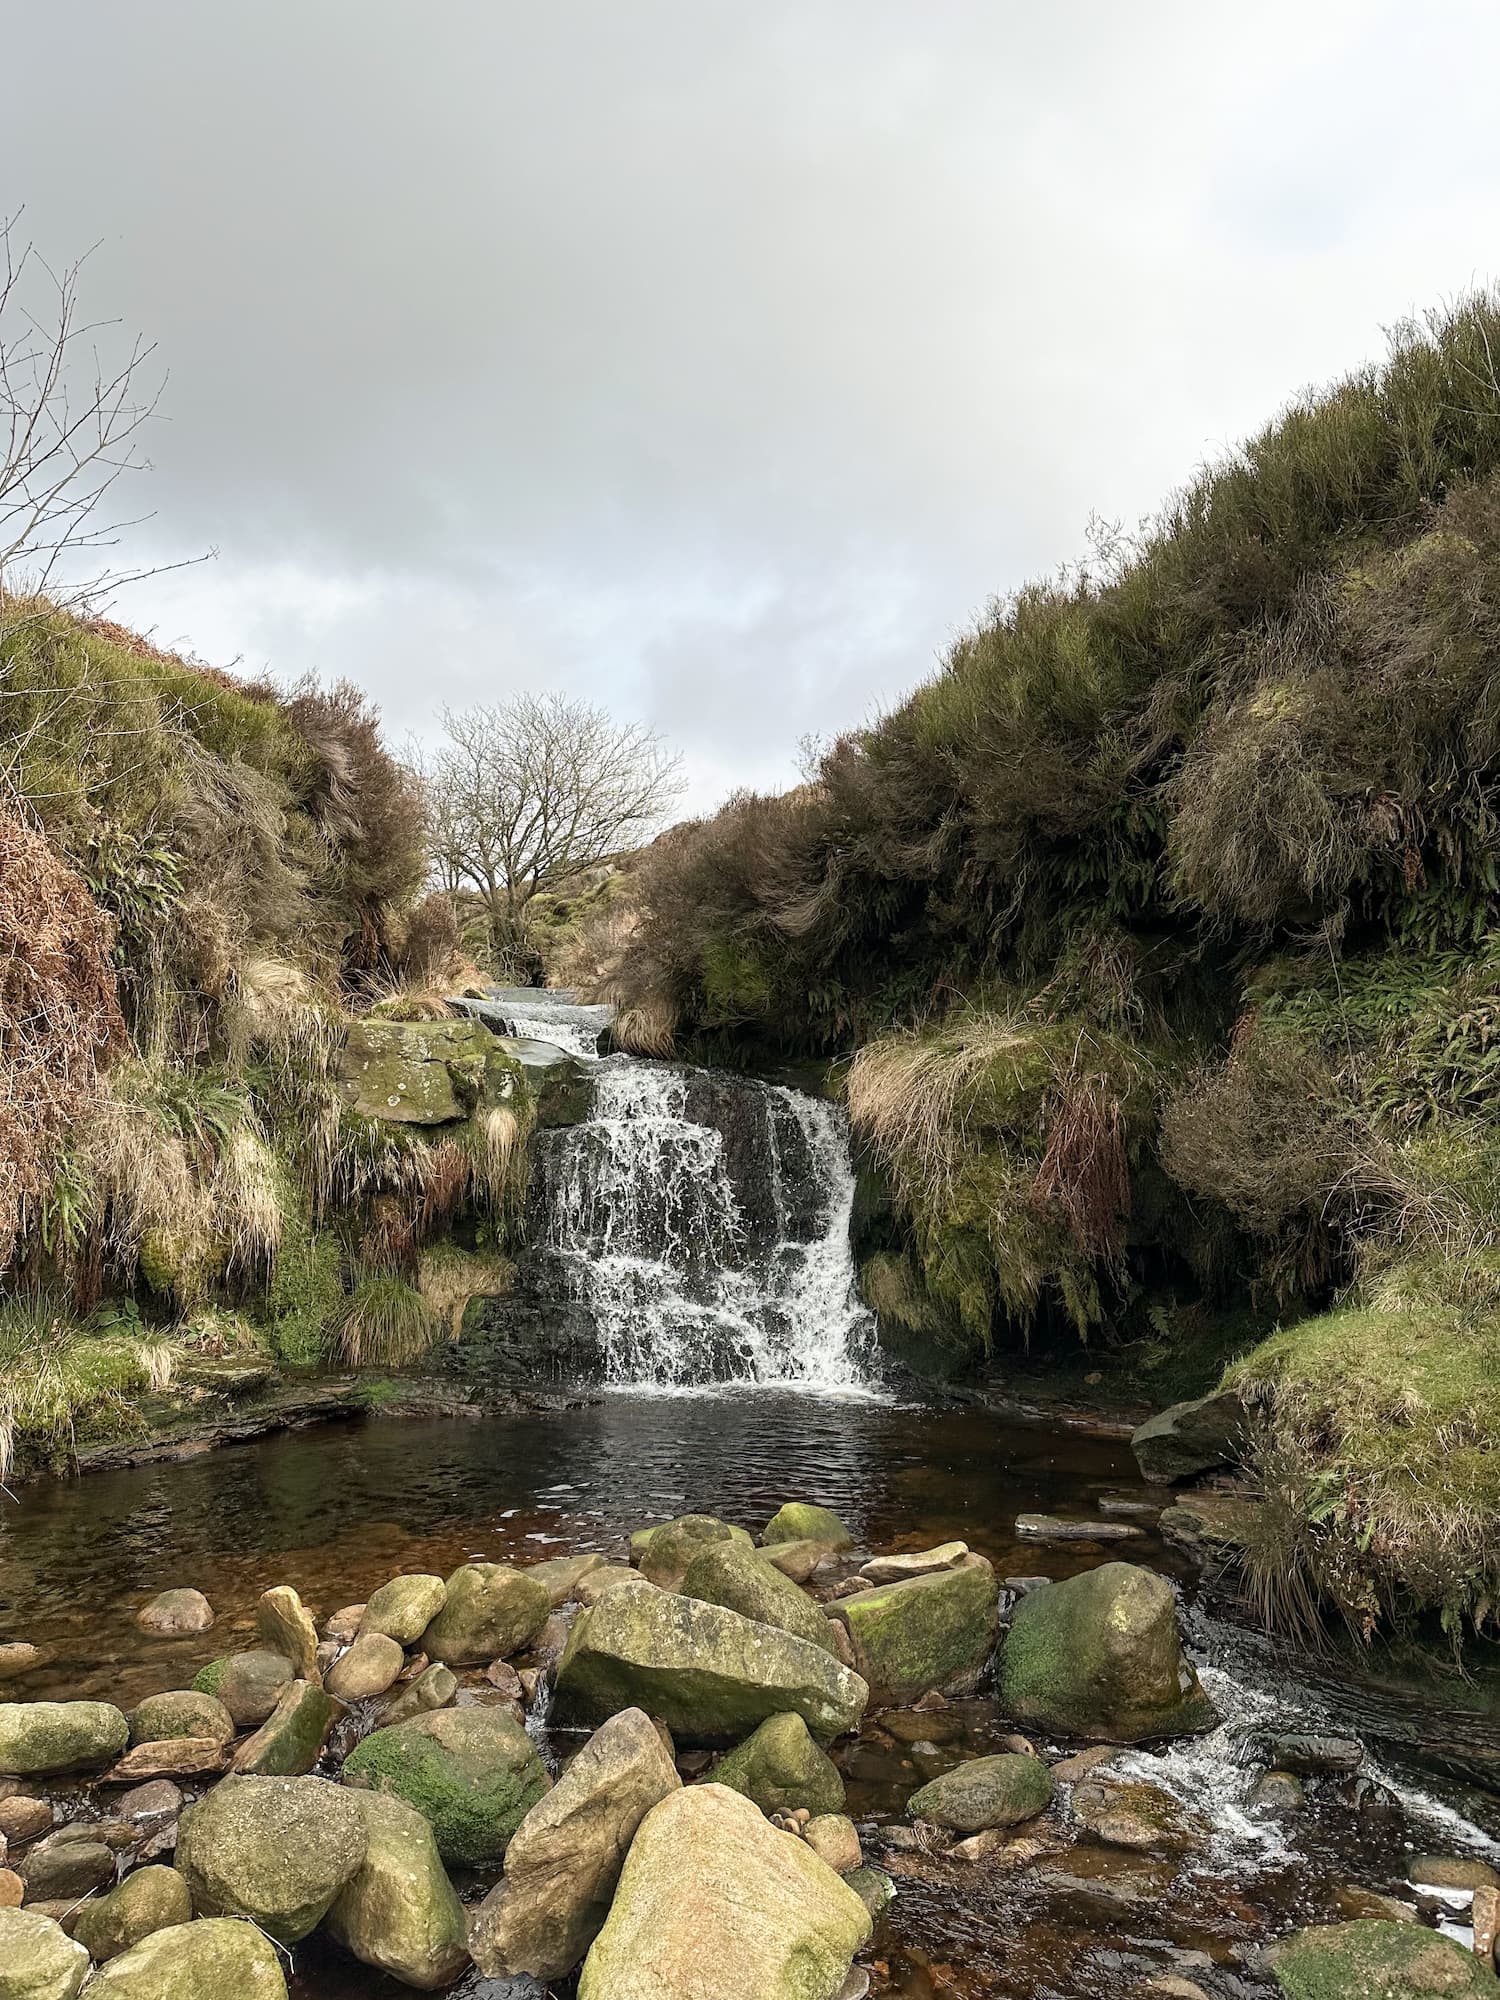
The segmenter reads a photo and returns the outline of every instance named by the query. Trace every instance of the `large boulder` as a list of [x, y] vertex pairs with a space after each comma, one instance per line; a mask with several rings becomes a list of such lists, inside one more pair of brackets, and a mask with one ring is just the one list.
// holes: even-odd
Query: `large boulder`
[[678, 1590], [690, 1564], [706, 1547], [717, 1544], [736, 1543], [749, 1549], [754, 1545], [745, 1530], [708, 1515], [687, 1515], [664, 1524], [648, 1533], [638, 1548], [633, 1547], [640, 1574], [664, 1590]]
[[1272, 1968], [1281, 1992], [1290, 2000], [1426, 2000], [1426, 1996], [1445, 1996], [1445, 2000], [1498, 2000], [1500, 1981], [1466, 1947], [1419, 1924], [1384, 1920], [1361, 1920], [1301, 1930], [1271, 1950]]
[[1131, 1435], [1131, 1448], [1145, 1480], [1164, 1485], [1238, 1462], [1244, 1451], [1247, 1417], [1239, 1395], [1230, 1391], [1178, 1403], [1148, 1419]]
[[175, 1859], [200, 1914], [247, 1917], [283, 1945], [295, 1945], [315, 1927], [363, 1863], [368, 1837], [358, 1801], [339, 1786], [314, 1777], [279, 1778], [230, 1776], [182, 1814]]
[[998, 1700], [1013, 1717], [1072, 1736], [1101, 1741], [1132, 1742], [1206, 1729], [1217, 1717], [1181, 1647], [1175, 1599], [1166, 1581], [1148, 1569], [1113, 1561], [1076, 1576], [1029, 1591], [1016, 1606], [998, 1661]]
[[360, 1115], [388, 1121], [427, 1126], [451, 1123], [469, 1116], [483, 1098], [502, 1099], [514, 1089], [519, 1067], [487, 1029], [478, 1021], [401, 1022], [367, 1018], [351, 1023], [338, 1063], [338, 1082], [343, 1101]]
[[237, 1728], [257, 1729], [272, 1714], [295, 1676], [291, 1661], [283, 1652], [256, 1649], [216, 1659], [203, 1668], [191, 1683], [193, 1690], [215, 1696], [230, 1714]]
[[226, 1745], [235, 1734], [235, 1722], [224, 1704], [214, 1697], [194, 1690], [168, 1692], [148, 1697], [128, 1715], [131, 1746], [185, 1738], [213, 1739]]
[[627, 1852], [645, 1813], [682, 1784], [661, 1734], [642, 1710], [631, 1708], [606, 1721], [570, 1763], [555, 1787], [529, 1812], [507, 1848], [504, 1879], [482, 1903], [471, 1925], [470, 1950], [479, 1969], [489, 1977], [528, 1974], [545, 1981], [561, 1978], [575, 1968], [605, 1921]]
[[160, 1929], [100, 1969], [88, 1989], [89, 2000], [287, 2000], [287, 1986], [274, 1945], [250, 1923], [234, 1919], [211, 1919]]
[[739, 1740], [774, 1713], [799, 1713], [816, 1736], [827, 1740], [856, 1727], [869, 1697], [865, 1682], [813, 1644], [719, 1606], [656, 1589], [614, 1591], [576, 1619], [556, 1675], [555, 1700], [559, 1720], [596, 1724], [627, 1707], [638, 1706], [660, 1721], [680, 1740], [711, 1745]]
[[921, 1787], [907, 1802], [910, 1815], [958, 1833], [972, 1834], [994, 1828], [1018, 1825], [1041, 1814], [1053, 1800], [1055, 1786], [1052, 1771], [1038, 1756], [1010, 1752], [967, 1760]]
[[546, 1130], [577, 1126], [588, 1118], [594, 1100], [594, 1078], [587, 1066], [571, 1053], [546, 1040], [531, 1037], [502, 1035], [495, 1038], [498, 1047], [517, 1067], [534, 1102], [537, 1128]]
[[496, 1705], [437, 1710], [371, 1733], [351, 1752], [342, 1769], [346, 1785], [382, 1792], [402, 1799], [428, 1820], [445, 1863], [488, 1868], [500, 1862], [517, 1827], [549, 1787], [547, 1772], [524, 1726], [510, 1709]]
[[25, 1909], [0, 1907], [0, 2000], [74, 2000], [90, 1971], [88, 1950], [68, 1937], [59, 1925], [49, 1917]]
[[96, 1701], [0, 1703], [0, 1776], [43, 1777], [112, 1762], [125, 1750], [129, 1739], [129, 1723], [119, 1707]]
[[145, 1866], [128, 1875], [107, 1894], [82, 1906], [73, 1923], [74, 1935], [97, 1963], [112, 1959], [161, 1929], [188, 1923], [192, 1918], [192, 1900], [186, 1880], [176, 1869], [162, 1866]]
[[366, 1603], [359, 1627], [360, 1635], [377, 1634], [392, 1639], [403, 1648], [414, 1645], [444, 1607], [448, 1590], [442, 1579], [428, 1574], [402, 1574], [377, 1589]]
[[727, 1540], [702, 1549], [691, 1561], [679, 1587], [683, 1595], [725, 1607], [753, 1620], [791, 1633], [833, 1653], [834, 1643], [827, 1618], [803, 1590], [751, 1547]]
[[462, 1566], [447, 1579], [443, 1606], [421, 1634], [420, 1649], [430, 1658], [452, 1666], [480, 1664], [509, 1656], [528, 1645], [541, 1630], [552, 1608], [547, 1588], [523, 1571], [504, 1565], [483, 1563]]
[[196, 1635], [211, 1629], [216, 1619], [209, 1600], [194, 1588], [176, 1588], [162, 1593], [136, 1613], [136, 1622], [140, 1629], [155, 1636], [172, 1637]]
[[953, 1568], [863, 1590], [829, 1603], [826, 1614], [842, 1623], [849, 1634], [857, 1670], [869, 1684], [876, 1705], [897, 1706], [913, 1702], [929, 1691], [968, 1694], [978, 1685], [993, 1650], [998, 1629], [998, 1585], [988, 1560], [970, 1553]]
[[727, 1787], [751, 1799], [767, 1815], [806, 1808], [813, 1815], [842, 1813], [844, 1803], [844, 1783], [836, 1766], [814, 1740], [800, 1715], [787, 1713], [771, 1717], [719, 1761], [712, 1771], [712, 1782]]
[[853, 1536], [837, 1515], [823, 1506], [806, 1502], [788, 1502], [780, 1508], [763, 1531], [761, 1539], [764, 1544], [784, 1543], [807, 1540], [820, 1542], [829, 1551], [847, 1550], [854, 1546]]
[[343, 1707], [315, 1683], [299, 1679], [290, 1683], [268, 1720], [237, 1748], [231, 1767], [238, 1774], [262, 1777], [295, 1777], [311, 1772], [318, 1761], [331, 1729], [344, 1712]]
[[590, 1950], [579, 1983], [578, 2000], [833, 2000], [847, 1975], [853, 1955], [870, 1935], [871, 1919], [862, 1900], [804, 1843], [776, 1830], [751, 1802], [725, 1787], [710, 1784], [677, 1791], [652, 1809], [635, 1835], [606, 1924]]
[[364, 1861], [328, 1912], [327, 1928], [358, 1960], [422, 1991], [448, 1985], [468, 1963], [465, 1912], [443, 1867], [431, 1826], [424, 1816], [398, 1798], [375, 1792], [358, 1792], [356, 1798], [364, 1817], [368, 1841]]

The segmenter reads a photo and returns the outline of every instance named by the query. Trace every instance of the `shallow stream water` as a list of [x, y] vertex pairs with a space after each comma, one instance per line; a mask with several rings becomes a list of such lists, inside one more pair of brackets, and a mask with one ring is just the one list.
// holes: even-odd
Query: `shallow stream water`
[[[0, 1505], [0, 1638], [31, 1638], [51, 1663], [6, 1692], [26, 1699], [94, 1695], [125, 1704], [188, 1681], [205, 1661], [250, 1640], [256, 1596], [271, 1583], [292, 1582], [320, 1615], [357, 1601], [399, 1569], [445, 1572], [467, 1558], [523, 1562], [588, 1549], [622, 1558], [630, 1529], [688, 1511], [710, 1511], [757, 1530], [786, 1497], [813, 1497], [835, 1508], [870, 1550], [916, 1549], [956, 1536], [993, 1559], [1001, 1576], [1066, 1575], [1103, 1559], [1099, 1545], [1026, 1542], [1014, 1530], [1020, 1511], [1096, 1520], [1102, 1498], [1150, 1501], [1124, 1445], [1037, 1426], [1007, 1427], [980, 1410], [914, 1408], [868, 1396], [830, 1397], [760, 1387], [712, 1394], [605, 1394], [572, 1408], [463, 1423], [370, 1421], [291, 1434], [198, 1457], [28, 1488]], [[1056, 1809], [1043, 1826], [1059, 1850], [1013, 1874], [914, 1852], [884, 1853], [881, 1829], [900, 1824], [911, 1791], [961, 1758], [993, 1748], [1010, 1723], [985, 1697], [933, 1711], [876, 1715], [836, 1751], [870, 1859], [890, 1869], [899, 1892], [862, 1957], [876, 1994], [911, 2000], [1096, 2000], [1128, 1994], [1153, 1972], [1187, 1975], [1220, 2000], [1272, 1991], [1255, 1958], [1260, 1945], [1302, 1922], [1340, 1918], [1347, 1886], [1403, 1895], [1413, 1852], [1497, 1856], [1500, 1799], [1434, 1771], [1434, 1760], [1482, 1769], [1497, 1749], [1494, 1734], [1436, 1683], [1419, 1705], [1337, 1689], [1196, 1603], [1190, 1580], [1146, 1516], [1127, 1516], [1145, 1532], [1113, 1552], [1155, 1565], [1182, 1583], [1195, 1656], [1226, 1723], [1213, 1735], [1130, 1763], [1175, 1794], [1198, 1828], [1185, 1852], [1144, 1854], [1094, 1843]], [[1354, 1729], [1366, 1737], [1388, 1804], [1327, 1782], [1284, 1827], [1250, 1810], [1255, 1731], [1269, 1726]], [[390, 2000], [403, 1991], [314, 1939], [295, 1953], [293, 1988], [300, 2000]], [[162, 1642], [139, 1633], [132, 1614], [151, 1595], [178, 1584], [203, 1588], [219, 1616], [202, 1638]], [[543, 1991], [472, 1978], [455, 1991], [502, 2000]], [[1429, 1754], [1401, 1748], [1401, 1739], [1426, 1732]], [[68, 1810], [99, 1810], [81, 1787]], [[548, 1754], [565, 1758], [572, 1743], [550, 1738]]]

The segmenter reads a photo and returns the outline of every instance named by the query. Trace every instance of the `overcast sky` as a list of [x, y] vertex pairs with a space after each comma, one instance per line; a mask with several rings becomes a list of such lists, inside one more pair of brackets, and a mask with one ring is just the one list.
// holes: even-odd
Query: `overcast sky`
[[915, 684], [987, 598], [1082, 554], [1090, 514], [1135, 522], [1208, 456], [1268, 418], [1292, 393], [1382, 352], [1385, 326], [1493, 276], [1500, 261], [1500, 11], [1491, 0], [1260, 0], [1252, 7], [1179, 0], [419, 0], [6, 0], [0, 203], [54, 261], [96, 242], [87, 299], [155, 340], [170, 375], [129, 558], [169, 562], [213, 546], [215, 561], [135, 587], [119, 615], [213, 662], [354, 678], [378, 699], [393, 737], [433, 732], [438, 707], [555, 686], [651, 722], [685, 752], [695, 805], [793, 777], [798, 737], [857, 724]]

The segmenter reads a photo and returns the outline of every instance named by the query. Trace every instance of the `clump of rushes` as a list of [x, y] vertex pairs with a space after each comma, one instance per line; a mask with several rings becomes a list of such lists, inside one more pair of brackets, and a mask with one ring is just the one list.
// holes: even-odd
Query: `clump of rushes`
[[442, 1327], [437, 1312], [425, 1296], [399, 1276], [377, 1273], [360, 1278], [340, 1311], [335, 1328], [339, 1352], [351, 1368], [398, 1368], [410, 1365], [428, 1351]]

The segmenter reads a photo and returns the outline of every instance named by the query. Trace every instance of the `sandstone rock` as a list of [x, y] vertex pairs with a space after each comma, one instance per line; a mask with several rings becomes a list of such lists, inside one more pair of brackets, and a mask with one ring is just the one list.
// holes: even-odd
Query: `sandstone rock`
[[1107, 1771], [1075, 1785], [1068, 1800], [1073, 1816], [1099, 1840], [1110, 1845], [1140, 1850], [1177, 1851], [1209, 1838], [1210, 1830], [1192, 1819], [1167, 1790], [1142, 1779], [1125, 1778]]
[[20, 1777], [47, 1776], [111, 1762], [126, 1748], [130, 1731], [125, 1715], [111, 1704], [93, 1701], [0, 1704], [0, 1773]]
[[862, 1589], [827, 1606], [827, 1614], [846, 1626], [853, 1646], [857, 1672], [869, 1683], [875, 1705], [901, 1706], [934, 1689], [951, 1694], [971, 1692], [979, 1683], [993, 1649], [998, 1628], [998, 1591], [991, 1565], [982, 1557], [967, 1554], [956, 1567], [895, 1583]]
[[1054, 1783], [1050, 1768], [1035, 1756], [1007, 1753], [968, 1760], [929, 1782], [910, 1797], [907, 1808], [910, 1815], [956, 1833], [972, 1834], [998, 1827], [1009, 1827], [1037, 1817], [1053, 1801]]
[[268, 1720], [236, 1750], [231, 1768], [239, 1775], [262, 1778], [299, 1777], [311, 1771], [320, 1757], [332, 1727], [343, 1713], [342, 1706], [315, 1683], [297, 1679], [288, 1686]]
[[0, 1867], [0, 1909], [19, 1908], [25, 1899], [25, 1882], [21, 1876], [8, 1867]]
[[846, 1876], [863, 1866], [863, 1855], [858, 1832], [852, 1820], [842, 1813], [825, 1813], [813, 1816], [804, 1828], [802, 1836], [815, 1853], [840, 1875]]
[[1021, 1538], [1053, 1543], [1065, 1543], [1078, 1541], [1107, 1542], [1141, 1538], [1143, 1532], [1140, 1528], [1121, 1521], [1072, 1521], [1045, 1514], [1028, 1512], [1018, 1514], [1015, 1523], [1016, 1532]]
[[447, 1597], [447, 1587], [441, 1578], [427, 1574], [405, 1574], [396, 1577], [374, 1592], [366, 1605], [359, 1629], [361, 1635], [378, 1634], [393, 1640], [402, 1648], [415, 1645], [443, 1608]]
[[1408, 1879], [1413, 1885], [1450, 1892], [1474, 1891], [1482, 1887], [1500, 1887], [1500, 1874], [1489, 1864], [1472, 1857], [1418, 1855], [1412, 1857], [1408, 1865]]
[[114, 1852], [100, 1841], [84, 1838], [69, 1839], [56, 1834], [31, 1847], [16, 1867], [26, 1884], [28, 1902], [73, 1901], [115, 1881], [116, 1867]]
[[90, 1958], [84, 1947], [71, 1940], [57, 1923], [45, 1916], [24, 1909], [0, 1908], [0, 2000], [74, 2000], [90, 1971]]
[[1217, 1718], [1181, 1648], [1175, 1601], [1168, 1583], [1152, 1572], [1123, 1562], [1112, 1562], [1029, 1594], [1016, 1605], [998, 1663], [999, 1701], [1013, 1715], [1069, 1735], [1120, 1742], [1133, 1742], [1205, 1729]]
[[814, 1741], [803, 1718], [794, 1712], [772, 1716], [714, 1766], [710, 1782], [729, 1788], [751, 1799], [766, 1815], [806, 1808], [810, 1815], [839, 1814], [844, 1806], [844, 1784], [838, 1769]]
[[1299, 1811], [1305, 1802], [1305, 1791], [1301, 1778], [1286, 1770], [1272, 1769], [1262, 1773], [1250, 1793], [1248, 1802], [1251, 1807], [1274, 1816], [1286, 1815]]
[[505, 1699], [519, 1704], [524, 1702], [525, 1696], [524, 1686], [517, 1670], [506, 1661], [498, 1660], [490, 1663], [485, 1672], [485, 1680]]
[[809, 1502], [789, 1502], [782, 1506], [767, 1525], [760, 1538], [763, 1544], [809, 1541], [821, 1542], [825, 1550], [840, 1551], [854, 1547], [853, 1536], [838, 1516], [827, 1508]]
[[1143, 1423], [1131, 1437], [1131, 1447], [1145, 1480], [1163, 1485], [1237, 1463], [1244, 1448], [1247, 1413], [1235, 1392], [1224, 1392], [1175, 1404]]
[[13, 1849], [50, 1831], [54, 1820], [53, 1806], [48, 1800], [23, 1796], [16, 1796], [0, 1801], [0, 1835]]
[[106, 1775], [107, 1783], [134, 1785], [155, 1779], [197, 1776], [219, 1771], [225, 1765], [226, 1743], [217, 1737], [172, 1737], [140, 1744], [116, 1764]]
[[829, 1552], [826, 1543], [814, 1540], [799, 1540], [762, 1545], [761, 1552], [763, 1558], [791, 1580], [799, 1585], [807, 1583], [820, 1563], [826, 1558]]
[[638, 1564], [641, 1575], [664, 1590], [677, 1590], [691, 1562], [705, 1547], [718, 1543], [735, 1542], [744, 1547], [752, 1547], [751, 1538], [745, 1530], [708, 1515], [687, 1515], [664, 1524], [652, 1531], [639, 1554]]
[[1426, 2000], [1426, 1996], [1445, 1996], [1445, 2000], [1492, 2000], [1500, 1990], [1493, 1972], [1480, 1966], [1473, 1954], [1451, 1939], [1417, 1925], [1377, 1920], [1359, 1920], [1349, 1923], [1305, 1929], [1271, 1948], [1268, 1956], [1280, 1990], [1290, 2000]]
[[507, 1657], [531, 1643], [543, 1626], [552, 1607], [546, 1588], [522, 1571], [499, 1564], [477, 1564], [460, 1567], [447, 1580], [444, 1605], [421, 1636], [421, 1648], [429, 1658], [451, 1666], [483, 1664], [496, 1657]]
[[1268, 1740], [1268, 1760], [1275, 1767], [1302, 1775], [1350, 1775], [1358, 1771], [1364, 1762], [1364, 1746], [1355, 1738], [1303, 1732], [1274, 1734]]
[[281, 1944], [295, 1945], [315, 1927], [363, 1863], [369, 1838], [358, 1799], [337, 1785], [312, 1777], [279, 1778], [230, 1776], [181, 1815], [176, 1864], [188, 1883], [196, 1909], [205, 1914], [248, 1917]]
[[418, 1677], [400, 1691], [381, 1714], [381, 1727], [389, 1727], [422, 1714], [445, 1708], [453, 1704], [458, 1692], [457, 1677], [442, 1663], [434, 1663], [422, 1671]]
[[196, 1589], [178, 1588], [160, 1594], [136, 1614], [136, 1623], [142, 1630], [160, 1636], [187, 1636], [199, 1634], [212, 1628], [216, 1618], [209, 1600]]
[[41, 1649], [30, 1643], [17, 1641], [0, 1644], [0, 1684], [9, 1682], [37, 1669], [46, 1663], [49, 1656]]
[[296, 1590], [281, 1584], [263, 1592], [257, 1607], [257, 1631], [267, 1648], [286, 1657], [297, 1677], [311, 1682], [318, 1679], [318, 1638], [313, 1621]]
[[835, 1651], [828, 1620], [802, 1589], [764, 1559], [754, 1548], [732, 1542], [710, 1544], [694, 1556], [681, 1581], [680, 1594], [735, 1611], [758, 1622], [795, 1634], [829, 1652]]
[[642, 1588], [653, 1587], [637, 1570], [615, 1565], [607, 1565], [590, 1572], [580, 1579], [575, 1588], [575, 1597], [587, 1608], [612, 1591], [623, 1586]]
[[89, 1987], [89, 2000], [286, 2000], [287, 1986], [274, 1946], [249, 1923], [232, 1919], [212, 1919], [158, 1930], [99, 1970]]
[[400, 1799], [373, 1792], [355, 1793], [365, 1820], [368, 1842], [364, 1861], [328, 1912], [327, 1928], [356, 1958], [421, 1991], [448, 1985], [468, 1963], [465, 1912], [445, 1872], [429, 1821]]
[[178, 1786], [167, 1780], [156, 1780], [143, 1784], [118, 1799], [117, 1808], [121, 1815], [135, 1821], [154, 1820], [175, 1816], [183, 1807], [184, 1795]]
[[444, 1862], [484, 1868], [499, 1863], [518, 1825], [549, 1786], [546, 1771], [523, 1725], [507, 1707], [471, 1707], [439, 1710], [371, 1733], [346, 1759], [343, 1773], [345, 1784], [397, 1796], [420, 1812], [431, 1823]]
[[867, 1584], [875, 1585], [902, 1582], [914, 1577], [945, 1571], [957, 1567], [969, 1552], [967, 1544], [962, 1541], [951, 1541], [924, 1551], [880, 1556], [863, 1565], [858, 1574]]
[[569, 1765], [555, 1787], [526, 1816], [507, 1849], [504, 1878], [474, 1916], [469, 1947], [480, 1970], [492, 1977], [526, 1973], [550, 1982], [576, 1967], [606, 1919], [627, 1851], [645, 1814], [681, 1784], [660, 1734], [642, 1710], [629, 1708], [603, 1724]]
[[555, 1696], [560, 1719], [597, 1724], [625, 1707], [638, 1706], [665, 1724], [679, 1741], [710, 1744], [736, 1741], [772, 1714], [799, 1713], [814, 1733], [827, 1740], [856, 1726], [869, 1696], [865, 1683], [826, 1652], [805, 1641], [717, 1606], [662, 1591], [613, 1591], [576, 1620], [556, 1676]]
[[364, 1631], [328, 1671], [326, 1682], [328, 1692], [341, 1701], [352, 1702], [371, 1698], [387, 1691], [396, 1682], [406, 1663], [401, 1644], [377, 1631]]
[[127, 1876], [109, 1894], [85, 1905], [78, 1913], [72, 1932], [96, 1962], [111, 1960], [161, 1929], [191, 1922], [193, 1911], [187, 1881], [173, 1868], [150, 1865]]
[[748, 1800], [716, 1784], [673, 1792], [647, 1814], [635, 1837], [605, 1926], [589, 1951], [579, 1985], [579, 2000], [783, 2000], [823, 2000], [837, 1992], [872, 1924], [865, 1904], [805, 1843], [777, 1832]]
[[351, 1643], [358, 1633], [367, 1607], [364, 1603], [341, 1608], [325, 1620], [319, 1629], [320, 1639], [324, 1642], [333, 1641], [342, 1645]]
[[554, 1558], [529, 1566], [524, 1572], [547, 1589], [554, 1610], [574, 1597], [578, 1585], [583, 1578], [605, 1567], [605, 1557], [597, 1553], [584, 1555]]
[[504, 1095], [504, 1078], [517, 1067], [479, 1021], [400, 1022], [366, 1018], [351, 1022], [338, 1064], [339, 1087], [345, 1102], [364, 1116], [407, 1124], [442, 1125], [465, 1117], [486, 1094]]
[[211, 1739], [225, 1745], [234, 1737], [236, 1725], [228, 1710], [217, 1698], [195, 1690], [183, 1690], [148, 1697], [128, 1715], [131, 1746], [177, 1738]]
[[231, 1655], [208, 1664], [193, 1680], [192, 1689], [217, 1696], [232, 1717], [237, 1728], [258, 1728], [273, 1712], [295, 1676], [292, 1664], [284, 1653], [258, 1649]]

